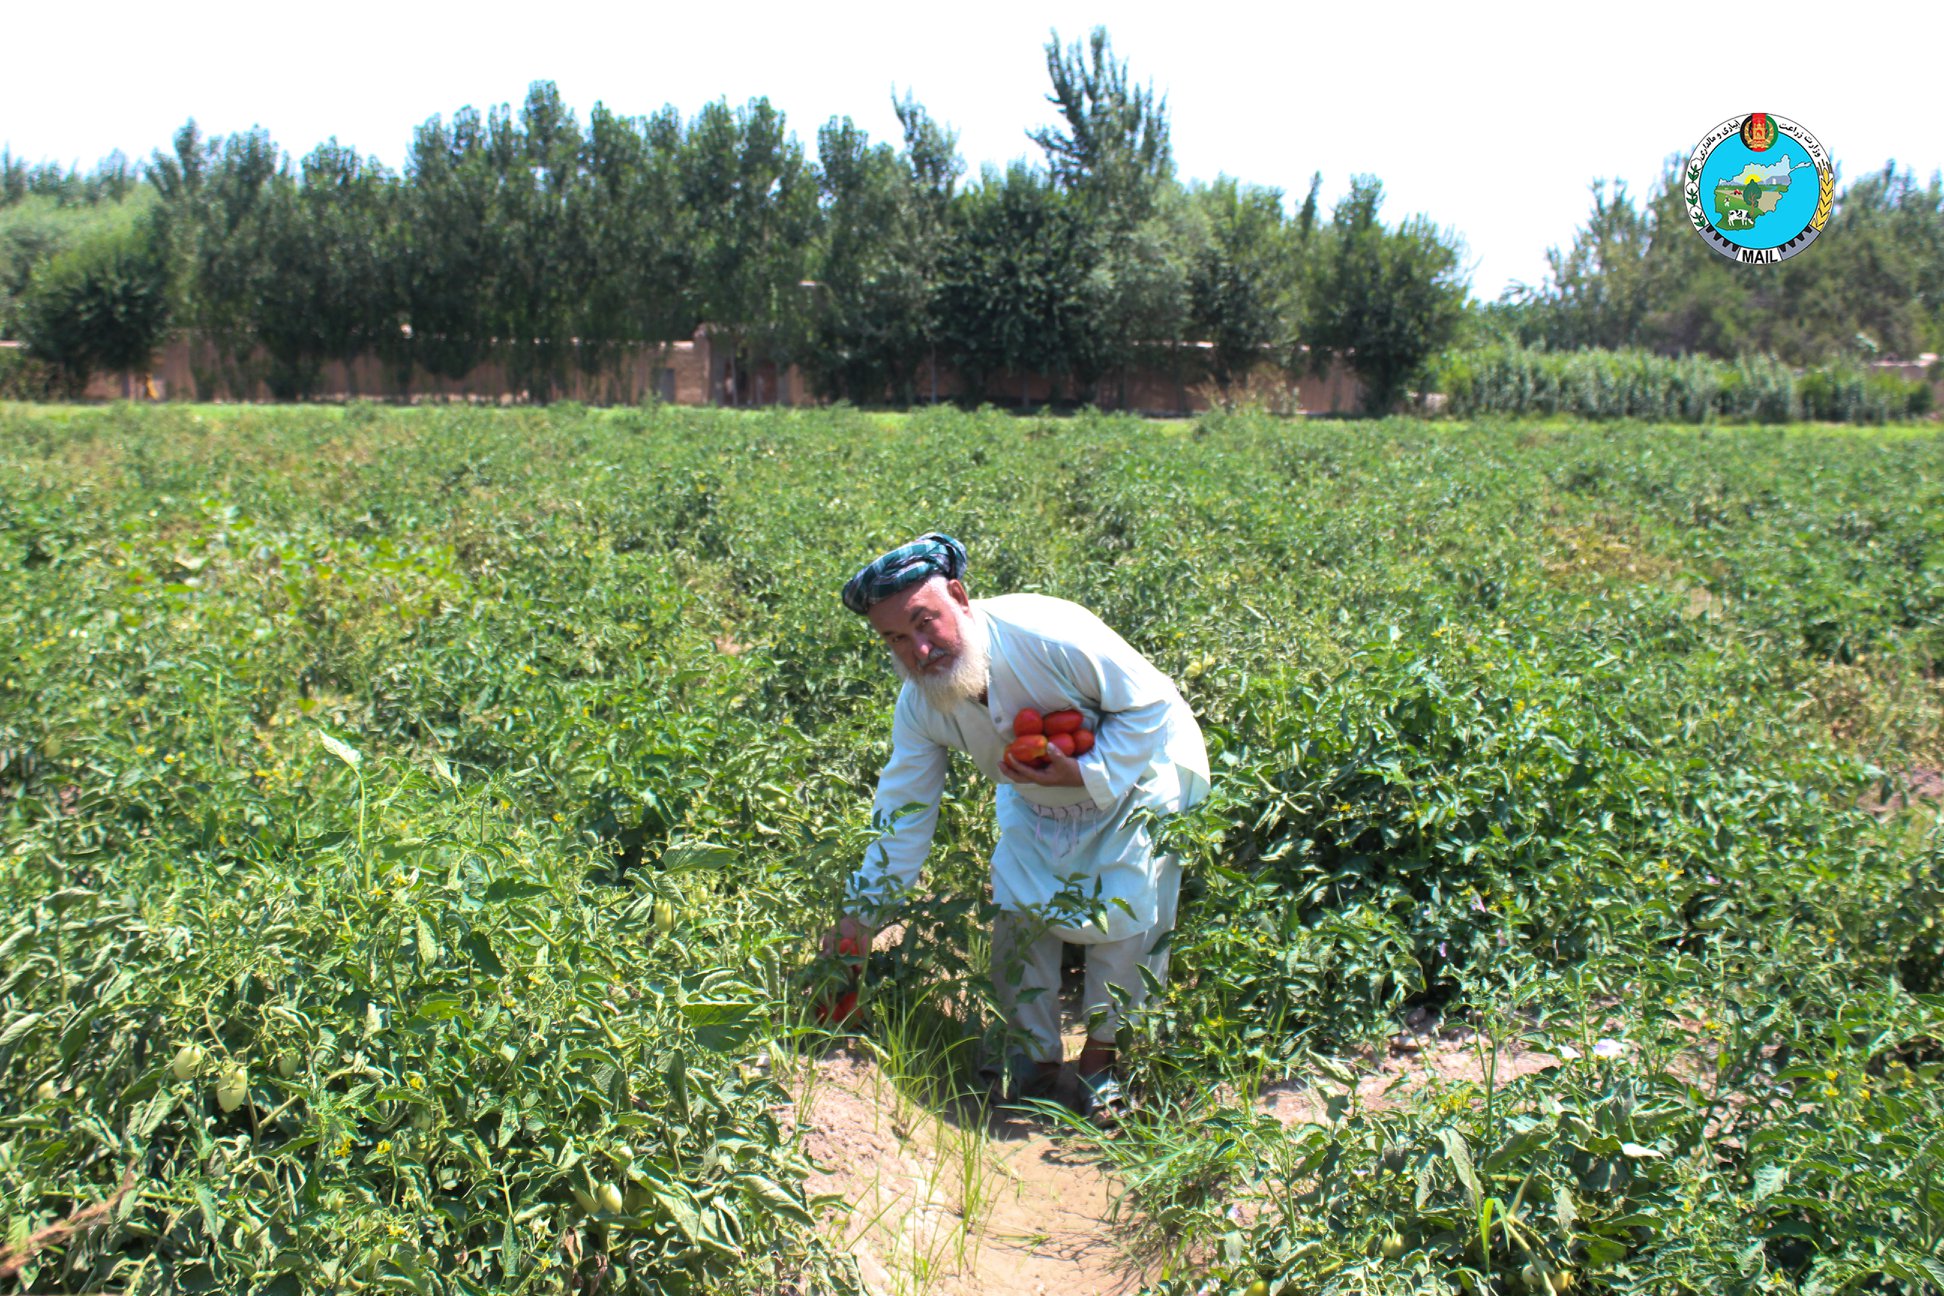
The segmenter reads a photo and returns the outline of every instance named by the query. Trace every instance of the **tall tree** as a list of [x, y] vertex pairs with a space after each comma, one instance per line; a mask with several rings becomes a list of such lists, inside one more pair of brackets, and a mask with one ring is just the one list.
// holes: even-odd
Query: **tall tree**
[[1264, 361], [1285, 364], [1291, 353], [1297, 303], [1298, 233], [1285, 223], [1280, 190], [1245, 185], [1225, 177], [1193, 194], [1205, 231], [1192, 263], [1191, 284], [1194, 328], [1199, 338], [1209, 343], [1210, 374], [1224, 391]]
[[1044, 176], [1018, 162], [1004, 174], [988, 168], [979, 186], [961, 193], [953, 203], [953, 235], [944, 262], [938, 311], [957, 366], [976, 395], [989, 375], [1008, 370], [1021, 380], [1020, 404], [1027, 403], [1026, 377], [1032, 373], [1073, 374], [1095, 363], [1097, 305], [1090, 281], [1100, 260], [1091, 224], [1076, 202]]
[[[907, 270], [922, 277], [926, 307], [922, 325], [927, 399], [938, 401], [938, 348], [943, 338], [937, 311], [948, 242], [951, 236], [951, 203], [966, 166], [958, 152], [958, 133], [934, 119], [909, 92], [893, 103], [904, 135], [904, 159], [913, 187], [914, 201], [911, 244], [904, 259]], [[917, 355], [909, 359], [915, 374]]]
[[1604, 181], [1592, 185], [1593, 209], [1586, 226], [1577, 231], [1570, 250], [1550, 249], [1547, 254], [1548, 282], [1539, 289], [1515, 288], [1508, 296], [1509, 301], [1533, 303], [1545, 316], [1543, 328], [1552, 346], [1622, 348], [1642, 345], [1646, 338], [1646, 321], [1652, 298], [1655, 231], [1650, 212], [1637, 207], [1623, 184], [1616, 182], [1611, 200]]
[[1127, 382], [1133, 370], [1156, 370], [1167, 374], [1181, 393], [1197, 366], [1190, 362], [1197, 352], [1183, 345], [1195, 331], [1193, 293], [1195, 268], [1206, 243], [1206, 224], [1188, 197], [1171, 186], [1161, 192], [1148, 217], [1121, 236], [1104, 239], [1100, 261], [1092, 279], [1096, 362], [1082, 370], [1083, 377], [1099, 374], [1115, 382], [1118, 403], [1125, 407], [1129, 398]]
[[903, 160], [888, 144], [871, 145], [863, 131], [846, 118], [832, 121], [819, 131], [818, 172], [824, 210], [816, 270], [818, 294], [814, 335], [808, 358], [820, 389], [856, 400], [881, 401], [894, 387], [908, 399], [913, 363], [927, 346], [932, 287], [922, 239], [923, 201]]
[[534, 82], [517, 117], [499, 110], [488, 117], [485, 147], [495, 178], [491, 227], [497, 264], [489, 320], [508, 363], [509, 377], [539, 400], [549, 400], [572, 358], [572, 322], [591, 285], [588, 232], [584, 227], [586, 180], [581, 163], [582, 138], [577, 121], [552, 82]]
[[492, 337], [491, 309], [499, 266], [498, 238], [494, 228], [497, 176], [486, 147], [486, 124], [477, 111], [469, 107], [455, 113], [449, 125], [436, 115], [417, 129], [408, 158], [397, 255], [398, 292], [409, 334], [406, 364], [417, 363], [433, 374], [454, 379], [464, 376], [488, 356]]
[[21, 329], [31, 354], [56, 366], [72, 391], [79, 392], [95, 371], [146, 371], [169, 318], [168, 270], [152, 220], [142, 219], [121, 228], [101, 231], [51, 259], [36, 271], [24, 296]]
[[692, 251], [694, 215], [681, 202], [682, 125], [679, 114], [671, 106], [646, 119], [623, 118], [597, 104], [590, 115], [587, 143], [587, 210], [580, 226], [589, 241], [589, 282], [575, 318], [583, 366], [596, 367], [625, 343], [670, 343], [692, 336], [700, 319]]
[[325, 361], [349, 363], [367, 353], [390, 355], [399, 351], [401, 314], [395, 291], [395, 181], [385, 167], [331, 140], [317, 147], [301, 164], [297, 182], [273, 184], [262, 224], [268, 252], [253, 315], [253, 332], [271, 359], [267, 378], [274, 394], [288, 399], [313, 393]]
[[168, 250], [181, 320], [213, 345], [235, 386], [243, 389], [254, 374], [253, 361], [265, 279], [271, 267], [271, 224], [277, 215], [275, 196], [291, 184], [287, 160], [262, 128], [230, 136], [204, 139], [193, 120], [176, 133], [173, 155], [155, 154], [148, 176], [164, 200], [159, 228]]
[[1031, 131], [1028, 136], [1045, 151], [1052, 176], [1061, 187], [1083, 197], [1092, 213], [1117, 233], [1132, 229], [1151, 214], [1156, 197], [1174, 174], [1165, 96], [1157, 96], [1151, 86], [1131, 86], [1125, 61], [1115, 61], [1106, 28], [1096, 26], [1084, 48], [1078, 41], [1063, 49], [1055, 30], [1044, 50], [1052, 90], [1047, 99], [1059, 111], [1063, 124]]
[[[784, 117], [762, 98], [734, 111], [722, 100], [706, 106], [689, 128], [683, 155], [683, 199], [694, 216], [701, 315], [720, 329], [731, 359], [732, 377], [750, 360], [788, 362], [807, 328], [808, 305], [803, 284], [818, 217], [816, 181], [798, 141], [787, 132]], [[745, 384], [737, 386], [738, 400], [752, 396]]]
[[1388, 412], [1431, 357], [1453, 340], [1467, 295], [1460, 262], [1462, 243], [1420, 215], [1391, 230], [1381, 224], [1382, 185], [1375, 177], [1358, 176], [1334, 213], [1328, 245], [1318, 258], [1316, 280], [1308, 301], [1304, 334], [1312, 349], [1312, 361], [1321, 367], [1332, 353], [1343, 357], [1363, 381], [1367, 412]]

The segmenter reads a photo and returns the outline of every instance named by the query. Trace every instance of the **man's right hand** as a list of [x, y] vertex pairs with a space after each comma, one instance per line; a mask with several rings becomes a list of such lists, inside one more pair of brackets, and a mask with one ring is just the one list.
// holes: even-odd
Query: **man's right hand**
[[861, 959], [869, 953], [874, 933], [871, 928], [855, 915], [844, 915], [822, 938], [821, 950], [825, 956], [841, 956]]

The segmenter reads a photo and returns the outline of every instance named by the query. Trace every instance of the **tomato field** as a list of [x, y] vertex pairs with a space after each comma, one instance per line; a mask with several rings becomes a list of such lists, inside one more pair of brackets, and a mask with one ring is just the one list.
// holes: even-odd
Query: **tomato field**
[[[1187, 423], [966, 413], [351, 407], [0, 408], [0, 1291], [843, 1292], [861, 1290], [786, 1108], [791, 1069], [833, 1044], [812, 1006], [841, 973], [816, 953], [870, 827], [895, 685], [882, 649], [837, 593], [860, 561], [932, 528], [966, 543], [972, 595], [1038, 590], [1087, 605], [1178, 681], [1210, 739], [1215, 793], [1164, 828], [1189, 867], [1168, 992], [1142, 1019], [1128, 1061], [1139, 1112], [1112, 1135], [1067, 1134], [1123, 1186], [1122, 1228], [1152, 1256], [1154, 1292], [1944, 1292], [1944, 783], [1944, 442], [1933, 428], [1294, 420], [1221, 412]], [[966, 1090], [991, 1015], [982, 959], [991, 793], [960, 766], [902, 940], [875, 951], [851, 1027], [935, 1058], [934, 1100]], [[1412, 1014], [1465, 1028], [1481, 1076], [1366, 1102], [1358, 1070]], [[1309, 1083], [1328, 1116], [1288, 1124], [1255, 1100], [1290, 1077]], [[1518, 1075], [1499, 1062], [1519, 1049], [1550, 1061]]]

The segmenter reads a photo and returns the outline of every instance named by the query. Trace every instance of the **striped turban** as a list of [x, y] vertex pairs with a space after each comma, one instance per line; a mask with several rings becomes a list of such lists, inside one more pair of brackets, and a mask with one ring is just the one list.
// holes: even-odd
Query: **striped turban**
[[939, 574], [950, 580], [960, 578], [966, 566], [967, 556], [964, 547], [952, 537], [938, 533], [930, 533], [883, 554], [865, 566], [847, 582], [842, 591], [843, 603], [853, 612], [863, 616], [875, 603]]

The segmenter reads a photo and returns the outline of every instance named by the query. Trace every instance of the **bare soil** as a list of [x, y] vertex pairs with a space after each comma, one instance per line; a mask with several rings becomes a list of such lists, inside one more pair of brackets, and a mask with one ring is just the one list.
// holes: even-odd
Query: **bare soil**
[[936, 1111], [912, 1099], [864, 1051], [850, 1046], [817, 1060], [803, 1087], [795, 1113], [817, 1171], [808, 1181], [811, 1192], [839, 1197], [846, 1206], [824, 1216], [827, 1237], [853, 1257], [872, 1296], [926, 1293], [930, 1296], [1036, 1296], [1071, 1293], [1110, 1296], [1134, 1292], [1152, 1276], [1127, 1254], [1112, 1219], [1117, 1190], [1108, 1173], [1044, 1125], [995, 1110]]
[[[1158, 1277], [1153, 1261], [1136, 1254], [1135, 1235], [1115, 1217], [1121, 1184], [1077, 1143], [1043, 1124], [981, 1107], [940, 1112], [902, 1089], [861, 1044], [834, 1050], [801, 1073], [796, 1107], [784, 1115], [803, 1129], [805, 1145], [817, 1167], [809, 1190], [841, 1200], [823, 1215], [826, 1237], [853, 1257], [872, 1296], [1067, 1296], [1125, 1296]], [[1360, 1102], [1372, 1110], [1398, 1105], [1426, 1085], [1484, 1081], [1483, 1065], [1469, 1029], [1440, 1029], [1428, 1015], [1417, 1014], [1386, 1044], [1352, 1060]], [[1327, 1122], [1329, 1096], [1341, 1093], [1341, 1086], [1294, 1077], [1265, 1086], [1255, 1104], [1287, 1125]], [[1558, 1065], [1561, 1058], [1515, 1045], [1502, 1048], [1494, 1065], [1500, 1083]], [[1075, 1023], [1068, 1054], [1078, 1051], [1079, 1029]]]

